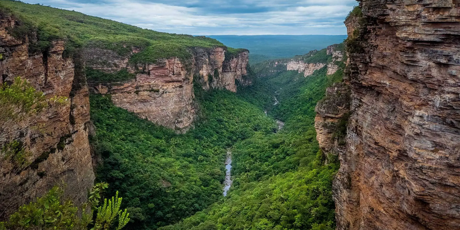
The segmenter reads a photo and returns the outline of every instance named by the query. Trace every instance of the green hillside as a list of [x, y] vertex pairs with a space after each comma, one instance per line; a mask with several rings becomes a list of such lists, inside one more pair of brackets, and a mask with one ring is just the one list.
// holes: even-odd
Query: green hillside
[[[81, 13], [53, 8], [36, 4], [27, 4], [17, 1], [5, 0], [0, 2], [0, 8], [2, 15], [7, 15], [12, 14], [20, 19], [21, 24], [14, 29], [13, 34], [19, 38], [25, 35], [34, 36], [33, 31], [38, 30], [38, 41], [34, 44], [35, 52], [44, 51], [49, 48], [52, 40], [62, 39], [67, 41], [66, 47], [66, 51], [69, 55], [77, 48], [91, 46], [109, 49], [115, 51], [121, 55], [125, 55], [131, 52], [132, 46], [143, 50], [132, 58], [138, 61], [147, 61], [151, 62], [161, 58], [177, 57], [184, 58], [191, 57], [187, 49], [191, 47], [224, 47], [223, 44], [214, 39], [203, 37], [196, 37], [188, 35], [183, 35], [163, 33], [137, 27], [101, 18], [89, 16]], [[234, 49], [229, 49], [230, 53], [239, 51]]]

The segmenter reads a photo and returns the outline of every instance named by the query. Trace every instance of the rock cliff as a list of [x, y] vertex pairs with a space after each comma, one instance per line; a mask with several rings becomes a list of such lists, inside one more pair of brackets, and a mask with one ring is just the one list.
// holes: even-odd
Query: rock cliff
[[[363, 16], [359, 17], [352, 16], [347, 21], [349, 36], [347, 47], [349, 54], [349, 63], [345, 79], [351, 90], [351, 115], [348, 121], [344, 150], [339, 152], [341, 167], [333, 185], [336, 208], [337, 229], [460, 229], [460, 140], [460, 0], [426, 0], [420, 1], [404, 0], [360, 0]], [[330, 110], [337, 110], [332, 103]]]
[[314, 50], [306, 54], [301, 56], [297, 56], [291, 59], [283, 59], [265, 62], [255, 67], [258, 71], [261, 78], [262, 77], [267, 76], [286, 71], [296, 71], [300, 73], [303, 73], [305, 77], [309, 77], [316, 71], [326, 67], [327, 69], [327, 74], [331, 75], [335, 73], [340, 69], [340, 65], [346, 58], [344, 53], [344, 49], [343, 44], [335, 44], [337, 45], [332, 45], [321, 51]]
[[307, 77], [312, 75], [315, 71], [323, 68], [323, 67], [327, 65], [323, 63], [308, 63], [301, 61], [291, 60], [286, 64], [287, 66], [287, 70], [290, 71], [297, 71], [300, 73], [304, 73], [304, 76]]
[[1, 58], [0, 65], [1, 83], [8, 82], [19, 76], [27, 80], [37, 89], [45, 93], [47, 98], [58, 96], [68, 98], [65, 103], [58, 105], [51, 104], [48, 108], [41, 112], [25, 118], [19, 122], [8, 122], [0, 127], [0, 146], [4, 146], [13, 140], [19, 141], [26, 152], [24, 164], [18, 164], [5, 155], [3, 150], [0, 154], [0, 220], [4, 220], [8, 215], [17, 210], [20, 205], [30, 202], [35, 198], [42, 195], [54, 186], [60, 184], [65, 186], [65, 195], [78, 204], [86, 201], [87, 191], [93, 186], [94, 176], [88, 138], [88, 129], [90, 117], [89, 110], [89, 98], [85, 79], [80, 70], [82, 62], [78, 56], [65, 58], [63, 54], [65, 43], [61, 41], [54, 41], [46, 51], [34, 51], [33, 46], [38, 43], [36, 31], [29, 31], [29, 36], [16, 37], [11, 34], [15, 27], [19, 26], [23, 23], [10, 15], [0, 13], [0, 48]]
[[185, 59], [180, 59], [176, 57], [158, 60], [154, 63], [138, 65], [130, 63], [130, 56], [138, 51], [134, 49], [132, 53], [125, 57], [117, 55], [114, 51], [98, 49], [85, 49], [85, 58], [87, 67], [107, 73], [113, 73], [125, 70], [134, 76], [132, 80], [110, 82], [88, 81], [92, 91], [99, 94], [110, 94], [113, 102], [117, 106], [135, 113], [141, 117], [160, 125], [183, 132], [192, 126], [195, 117], [194, 94], [194, 81], [201, 85], [206, 91], [212, 88], [221, 89], [226, 89], [233, 92], [237, 91], [237, 82], [244, 85], [250, 84], [250, 80], [246, 78], [248, 65], [248, 50], [243, 50], [234, 54], [229, 54], [226, 47], [202, 48], [190, 48], [191, 58]]
[[340, 153], [344, 153], [346, 149], [345, 145], [346, 131], [350, 108], [350, 90], [348, 85], [342, 82], [335, 84], [326, 90], [326, 97], [318, 103], [315, 109], [317, 114], [315, 118], [315, 127], [317, 134], [317, 139], [321, 149], [325, 155], [326, 163], [328, 163], [335, 160]]

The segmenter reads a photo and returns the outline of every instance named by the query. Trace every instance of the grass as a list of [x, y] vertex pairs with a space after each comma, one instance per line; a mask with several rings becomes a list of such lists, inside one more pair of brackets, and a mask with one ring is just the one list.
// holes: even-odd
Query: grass
[[[20, 20], [21, 24], [12, 31], [14, 36], [24, 38], [24, 35], [34, 36], [30, 32], [38, 30], [38, 41], [33, 52], [43, 51], [49, 48], [52, 40], [62, 39], [67, 41], [67, 45], [66, 50], [71, 51], [83, 47], [96, 47], [109, 49], [114, 51], [123, 56], [130, 55], [133, 47], [139, 48], [143, 51], [133, 56], [132, 62], [137, 63], [154, 62], [159, 59], [172, 57], [187, 58], [191, 56], [187, 48], [196, 47], [210, 48], [217, 47], [225, 47], [223, 44], [214, 39], [202, 36], [196, 37], [188, 35], [172, 34], [157, 32], [152, 30], [144, 29], [110, 20], [90, 16], [77, 12], [58, 9], [37, 4], [34, 5], [10, 0], [0, 2], [0, 8], [4, 15], [12, 14]], [[229, 54], [242, 51], [229, 48]]]

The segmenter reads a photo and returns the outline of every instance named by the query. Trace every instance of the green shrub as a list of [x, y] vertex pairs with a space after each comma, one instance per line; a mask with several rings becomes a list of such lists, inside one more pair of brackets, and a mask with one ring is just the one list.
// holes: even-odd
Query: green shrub
[[29, 115], [39, 112], [48, 106], [47, 102], [43, 93], [35, 89], [27, 80], [23, 80], [19, 77], [17, 77], [12, 84], [4, 83], [0, 86], [0, 104], [2, 105], [2, 109], [0, 111], [0, 126], [7, 121], [18, 121]]
[[[19, 210], [10, 216], [7, 222], [0, 222], [0, 230], [40, 229], [47, 230], [58, 229], [81, 230], [88, 229], [88, 226], [92, 226], [91, 230], [110, 230], [112, 225], [117, 230], [121, 229], [126, 225], [129, 220], [129, 215], [126, 210], [122, 211], [120, 209], [122, 198], [118, 198], [118, 193], [109, 200], [105, 199], [103, 205], [99, 206], [99, 202], [103, 189], [107, 188], [107, 184], [104, 183], [95, 185], [91, 193], [90, 199], [93, 203], [86, 203], [79, 207], [75, 206], [73, 202], [64, 198], [62, 189], [56, 186], [44, 195], [35, 201], [20, 207]], [[88, 208], [93, 205], [98, 207], [88, 211]], [[93, 217], [94, 210], [97, 215]]]

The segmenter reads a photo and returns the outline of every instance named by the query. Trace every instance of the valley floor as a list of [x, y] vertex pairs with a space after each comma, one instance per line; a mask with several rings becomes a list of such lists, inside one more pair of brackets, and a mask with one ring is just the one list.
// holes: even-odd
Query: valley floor
[[[112, 105], [108, 98], [97, 96], [91, 97], [92, 117], [97, 129], [97, 136], [92, 140], [97, 152], [104, 163], [98, 172], [99, 180], [109, 182], [111, 192], [120, 191], [132, 219], [128, 229], [292, 229], [334, 229], [334, 204], [332, 200], [332, 180], [338, 166], [335, 162], [326, 166], [317, 143], [314, 123], [316, 103], [323, 98], [326, 87], [341, 78], [342, 71], [328, 77], [324, 68], [308, 78], [291, 71], [256, 80], [253, 86], [239, 89], [237, 94], [216, 90], [208, 92], [196, 89], [196, 97], [199, 101], [201, 114], [195, 129], [186, 134], [176, 134], [166, 129], [156, 126]], [[229, 185], [225, 165], [229, 149], [231, 149], [232, 163], [231, 173], [233, 182], [225, 198], [222, 193], [224, 185]], [[277, 95], [275, 104], [274, 98], [275, 91]]]

